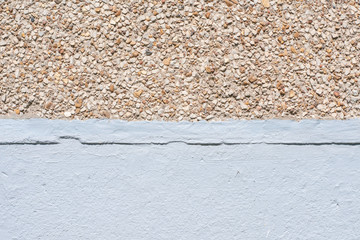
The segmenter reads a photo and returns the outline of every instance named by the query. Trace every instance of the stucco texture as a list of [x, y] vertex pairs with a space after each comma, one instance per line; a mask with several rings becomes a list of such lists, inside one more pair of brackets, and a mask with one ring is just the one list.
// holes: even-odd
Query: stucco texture
[[[301, 122], [285, 121], [239, 121], [219, 123], [180, 123], [100, 121], [75, 122], [40, 120], [2, 120], [0, 142], [0, 239], [30, 240], [35, 239], [87, 239], [91, 240], [134, 239], [290, 239], [344, 240], [358, 239], [360, 235], [360, 166], [359, 121], [305, 121]], [[11, 129], [16, 132], [11, 136], [7, 134]], [[341, 133], [351, 133], [351, 137]]]

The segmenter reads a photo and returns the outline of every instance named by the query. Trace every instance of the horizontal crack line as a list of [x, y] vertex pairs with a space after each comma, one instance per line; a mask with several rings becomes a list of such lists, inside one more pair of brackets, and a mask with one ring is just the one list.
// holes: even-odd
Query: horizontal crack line
[[28, 141], [30, 142], [26, 141], [28, 142], [0, 142], [0, 146], [3, 145], [56, 145], [60, 144], [60, 142], [44, 141]]
[[[155, 142], [105, 142], [107, 141], [99, 142], [89, 142], [83, 141], [79, 138], [70, 136], [63, 136], [58, 139], [69, 140], [77, 140], [80, 144], [90, 146], [116, 145], [131, 146], [148, 146], [155, 145], [164, 146], [174, 144], [185, 144], [191, 146], [225, 146], [248, 145], [269, 145], [292, 146], [329, 146], [333, 145], [338, 146], [360, 146], [360, 142], [308, 142], [304, 143], [294, 142], [221, 142], [213, 143], [193, 142], [181, 141]], [[58, 142], [54, 141], [31, 141], [27, 140], [22, 142], [21, 141], [13, 142], [0, 142], [0, 145], [58, 145], [64, 143], [61, 141]]]
[[233, 143], [226, 142], [214, 143], [198, 143], [179, 141], [170, 141], [172, 142], [158, 143], [154, 142], [144, 143], [136, 143], [114, 142], [100, 142], [102, 143], [94, 142], [81, 142], [81, 144], [86, 145], [131, 145], [135, 146], [142, 145], [168, 145], [178, 143], [180, 143], [192, 146], [226, 146], [247, 145], [274, 145], [295, 146], [316, 146], [337, 145], [356, 146], [360, 146], [360, 142], [351, 143], [341, 142], [330, 142], [310, 143], [306, 143], [284, 142], [285, 143], [277, 142], [255, 142]]
[[304, 146], [308, 145], [317, 146], [336, 145], [356, 146], [360, 146], [360, 142], [319, 142], [317, 143], [265, 143], [268, 145], [287, 145]]

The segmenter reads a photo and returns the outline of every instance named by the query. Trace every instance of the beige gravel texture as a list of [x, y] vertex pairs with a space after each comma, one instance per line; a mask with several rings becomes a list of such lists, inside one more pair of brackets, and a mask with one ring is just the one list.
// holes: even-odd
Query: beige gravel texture
[[312, 1], [260, 0], [256, 1], [234, 0], [156, 0], [152, 1], [138, 0], [119, 1], [103, 0], [58, 0], [54, 1], [0, 0], [0, 114], [1, 118], [30, 117], [72, 119], [105, 118], [129, 120], [166, 120], [171, 121], [192, 120], [263, 119], [277, 118], [294, 119], [314, 118], [327, 119], [346, 119], [360, 117], [360, 66], [360, 6], [358, 1]]

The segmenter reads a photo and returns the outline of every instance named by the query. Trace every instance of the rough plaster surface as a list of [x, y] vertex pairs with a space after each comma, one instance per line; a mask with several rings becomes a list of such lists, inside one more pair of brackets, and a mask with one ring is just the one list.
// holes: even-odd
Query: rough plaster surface
[[0, 120], [0, 222], [0, 239], [30, 240], [35, 239], [102, 239], [314, 239], [359, 239], [360, 233], [360, 135], [360, 121], [240, 121], [217, 123], [182, 123], [99, 121], [73, 122], [41, 120]]

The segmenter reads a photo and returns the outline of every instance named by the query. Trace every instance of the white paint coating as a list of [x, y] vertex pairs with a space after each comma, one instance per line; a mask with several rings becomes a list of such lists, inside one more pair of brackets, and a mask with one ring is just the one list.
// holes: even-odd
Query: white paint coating
[[[359, 239], [360, 233], [360, 150], [359, 121], [306, 121], [302, 122], [278, 121], [207, 123], [130, 123], [115, 121], [97, 121], [75, 122], [37, 120], [23, 121], [1, 120], [0, 155], [0, 239], [30, 240], [35, 239], [87, 239], [91, 240], [124, 239], [329, 239], [339, 240]], [[246, 144], [207, 146], [186, 144], [191, 143], [241, 143]], [[59, 143], [54, 145], [24, 145], [20, 143], [37, 141]], [[284, 145], [287, 143], [322, 143], [325, 145]], [[119, 144], [89, 145], [85, 143], [101, 143], [106, 142]], [[128, 141], [145, 145], [124, 145]], [[64, 135], [80, 139], [63, 139]], [[165, 145], [149, 144], [173, 142]], [[275, 142], [280, 144], [268, 145]]]
[[42, 119], [20, 120], [12, 120], [2, 119], [0, 126], [0, 131], [2, 134], [0, 138], [0, 143], [9, 142], [17, 142], [56, 141], [62, 136], [71, 136], [76, 138], [80, 138], [83, 142], [107, 142], [130, 143], [166, 143], [172, 141], [183, 141], [191, 143], [219, 143], [223, 142], [234, 143], [264, 142], [271, 143], [291, 142], [296, 143], [346, 142], [351, 143], [360, 141], [360, 120], [358, 119], [343, 121], [331, 121], [307, 120], [299, 122], [293, 121], [266, 120], [252, 121], [203, 122], [192, 123], [190, 122], [127, 122], [115, 120], [99, 120], [77, 121], [48, 120]]

